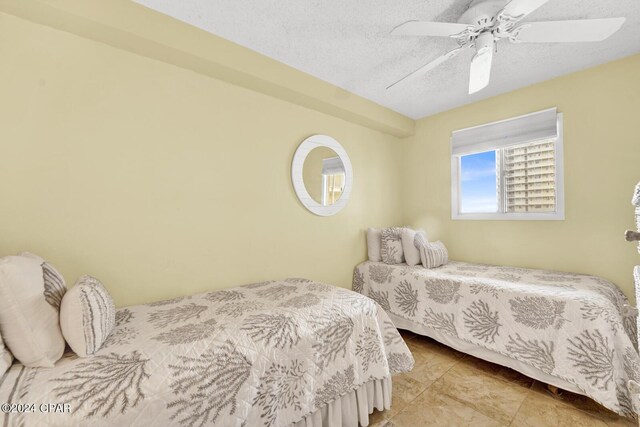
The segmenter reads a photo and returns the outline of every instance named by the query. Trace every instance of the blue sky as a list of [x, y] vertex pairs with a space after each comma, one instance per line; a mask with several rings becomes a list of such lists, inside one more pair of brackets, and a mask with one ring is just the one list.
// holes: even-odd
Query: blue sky
[[484, 212], [497, 212], [498, 207], [496, 189], [496, 151], [486, 152], [462, 156], [461, 161], [461, 212], [465, 213]]

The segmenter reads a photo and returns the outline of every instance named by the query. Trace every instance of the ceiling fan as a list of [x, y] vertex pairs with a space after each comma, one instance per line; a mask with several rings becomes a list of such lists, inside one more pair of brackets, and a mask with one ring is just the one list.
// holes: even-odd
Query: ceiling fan
[[457, 23], [409, 21], [394, 28], [390, 34], [401, 36], [417, 36], [450, 37], [458, 41], [459, 46], [416, 70], [387, 87], [389, 89], [402, 82], [408, 81], [422, 75], [467, 49], [475, 48], [475, 54], [471, 60], [469, 86], [469, 94], [475, 93], [487, 86], [489, 82], [494, 50], [497, 42], [505, 38], [514, 43], [594, 42], [604, 40], [616, 32], [626, 20], [622, 17], [617, 18], [534, 22], [519, 24], [522, 19], [550, 0], [512, 0], [505, 5], [505, 0], [474, 0], [466, 12], [462, 14]]

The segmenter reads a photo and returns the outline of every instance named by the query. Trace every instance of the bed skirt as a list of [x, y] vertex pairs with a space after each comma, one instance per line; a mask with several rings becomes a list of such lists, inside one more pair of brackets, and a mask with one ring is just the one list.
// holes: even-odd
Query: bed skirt
[[369, 381], [360, 387], [341, 397], [329, 403], [295, 423], [291, 424], [292, 427], [332, 427], [337, 426], [348, 427], [369, 426], [369, 415], [373, 412], [374, 408], [380, 411], [389, 409], [391, 406], [392, 392], [392, 382], [391, 377], [382, 379]]
[[578, 394], [586, 396], [585, 392], [574, 385], [560, 378], [548, 374], [532, 366], [488, 349], [446, 334], [440, 332], [422, 325], [394, 315], [390, 313], [389, 316], [392, 320], [397, 328], [407, 330], [423, 336], [429, 337], [443, 344], [461, 352], [490, 362], [510, 368], [538, 381]]

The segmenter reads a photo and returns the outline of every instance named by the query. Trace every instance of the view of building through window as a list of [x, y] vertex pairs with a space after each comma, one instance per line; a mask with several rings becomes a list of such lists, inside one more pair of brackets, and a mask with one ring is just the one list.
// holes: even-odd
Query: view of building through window
[[506, 212], [555, 212], [555, 150], [553, 141], [544, 141], [510, 147], [503, 149], [504, 188], [506, 203]]
[[556, 208], [555, 191], [555, 140], [544, 140], [483, 152], [460, 156], [460, 213], [499, 213], [554, 212]]

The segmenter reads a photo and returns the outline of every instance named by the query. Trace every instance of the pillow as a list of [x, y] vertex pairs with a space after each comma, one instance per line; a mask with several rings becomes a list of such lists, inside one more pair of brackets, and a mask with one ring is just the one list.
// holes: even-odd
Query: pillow
[[375, 262], [379, 262], [382, 260], [380, 255], [381, 249], [381, 230], [374, 228], [368, 228], [367, 233], [367, 239], [368, 257], [369, 261]]
[[50, 264], [46, 262], [43, 258], [35, 254], [28, 252], [22, 252], [18, 255], [37, 260], [41, 264], [43, 271], [43, 275], [45, 282], [45, 297], [52, 306], [56, 307], [59, 312], [62, 299], [67, 289], [64, 279], [61, 273]]
[[383, 262], [387, 264], [399, 264], [404, 262], [405, 260], [403, 253], [402, 240], [402, 236], [401, 238], [403, 228], [399, 227], [391, 227], [389, 228], [382, 229], [381, 234], [381, 257]]
[[407, 265], [413, 266], [417, 265], [421, 263], [420, 252], [415, 242], [415, 238], [417, 234], [421, 234], [426, 242], [426, 233], [421, 230], [416, 231], [408, 228], [402, 230], [401, 238], [403, 250], [403, 254], [405, 258]]
[[428, 268], [435, 268], [443, 265], [448, 262], [448, 251], [442, 242], [438, 241], [431, 243], [427, 242], [426, 238], [420, 234], [416, 234], [416, 243], [420, 252], [420, 256], [423, 267]]
[[27, 367], [53, 367], [55, 363], [63, 354], [65, 343], [59, 326], [59, 306], [66, 289], [64, 279], [53, 267], [41, 258], [34, 255], [30, 254], [23, 256], [8, 256], [0, 259], [0, 325], [5, 343], [15, 358]]
[[115, 326], [115, 308], [112, 298], [99, 280], [90, 276], [86, 275], [79, 278], [74, 286], [65, 295], [62, 301], [60, 316], [60, 323], [64, 337], [73, 351], [80, 357], [87, 357], [99, 350]]
[[10, 352], [5, 346], [0, 334], [0, 380], [4, 374], [9, 368], [12, 364], [13, 358]]

